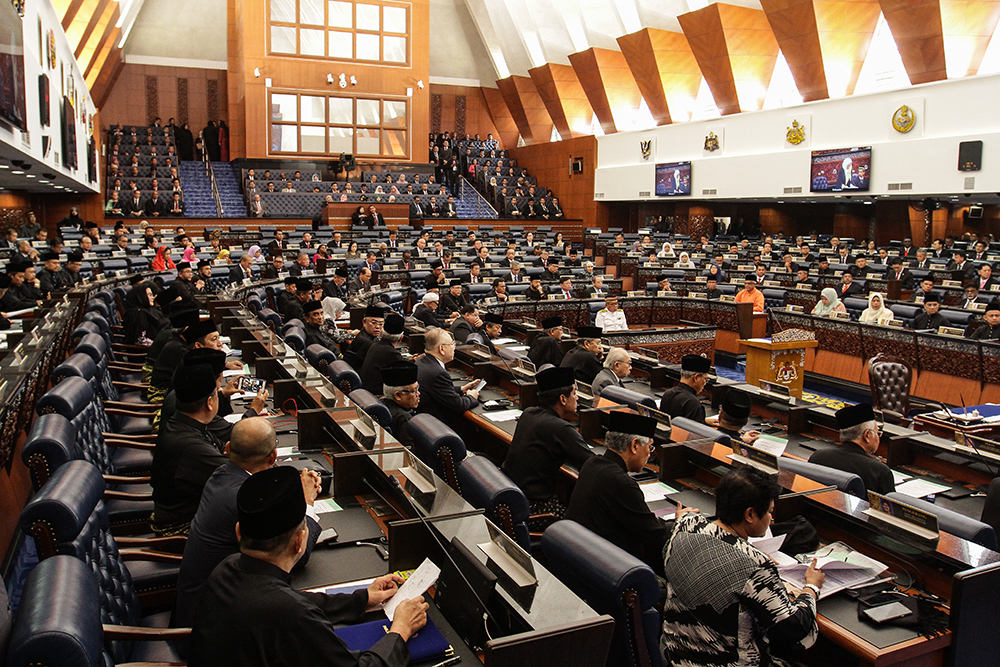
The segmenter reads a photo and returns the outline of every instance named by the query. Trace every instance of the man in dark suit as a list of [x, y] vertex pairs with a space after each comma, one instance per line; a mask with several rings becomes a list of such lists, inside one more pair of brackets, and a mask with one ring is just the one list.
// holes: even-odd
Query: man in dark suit
[[436, 313], [439, 305], [439, 295], [433, 292], [427, 292], [422, 298], [421, 303], [416, 306], [413, 311], [413, 317], [421, 322], [425, 328], [437, 327], [442, 328], [445, 326], [443, 321], [439, 319]]
[[347, 267], [341, 266], [336, 269], [331, 280], [324, 283], [323, 288], [324, 297], [334, 297], [346, 301], [348, 296], [348, 289], [347, 285], [348, 271]]
[[409, 271], [414, 269], [415, 263], [412, 259], [412, 255], [410, 249], [404, 249], [401, 254], [401, 259], [395, 264], [398, 269]]
[[949, 259], [951, 256], [951, 252], [945, 247], [944, 242], [940, 239], [935, 239], [932, 241], [931, 254], [931, 258], [940, 258]]
[[431, 196], [424, 206], [423, 211], [424, 217], [429, 218], [437, 218], [441, 217], [442, 213], [440, 205], [437, 202], [436, 197]]
[[993, 285], [996, 284], [996, 280], [992, 278], [992, 265], [985, 263], [979, 267], [977, 274], [972, 281], [980, 292], [990, 291]]
[[284, 237], [284, 233], [280, 228], [274, 231], [274, 237], [268, 245], [266, 249], [267, 254], [271, 256], [282, 254], [282, 252], [288, 248], [288, 244]]
[[973, 264], [967, 260], [966, 251], [959, 249], [955, 249], [952, 254], [952, 258], [948, 265], [948, 270], [954, 272], [960, 273], [960, 275], [953, 278], [964, 282], [975, 278], [976, 270]]
[[479, 392], [474, 388], [478, 381], [474, 380], [458, 388], [454, 384], [446, 367], [454, 358], [456, 343], [452, 334], [441, 328], [435, 328], [427, 331], [425, 335], [425, 354], [417, 360], [420, 399], [418, 412], [431, 414], [445, 423], [462, 416], [465, 412], [478, 404]]
[[[206, 483], [185, 544], [177, 584], [177, 598], [171, 622], [172, 627], [191, 627], [204, 585], [215, 566], [228, 556], [240, 551], [235, 529], [237, 521], [236, 496], [244, 481], [252, 475], [274, 466], [277, 456], [276, 443], [277, 437], [273, 426], [266, 418], [244, 418], [233, 427], [230, 441], [225, 445], [229, 461], [218, 467]], [[307, 507], [306, 512], [309, 537], [305, 552], [295, 566], [300, 568], [307, 562], [320, 531], [319, 516], [312, 507], [321, 487], [319, 474], [303, 469], [300, 474]]]
[[123, 214], [129, 217], [139, 218], [145, 215], [145, 202], [139, 190], [135, 190], [122, 208]]
[[440, 296], [439, 312], [443, 318], [450, 319], [457, 316], [461, 311], [463, 307], [469, 304], [467, 297], [465, 297], [461, 279], [455, 278], [450, 281], [448, 291]]
[[274, 299], [275, 301], [275, 309], [278, 313], [282, 313], [286, 312], [289, 302], [296, 298], [297, 286], [299, 279], [293, 276], [286, 276], [284, 279], [284, 290], [276, 292]]
[[649, 417], [621, 412], [611, 412], [605, 439], [606, 451], [602, 456], [589, 458], [580, 471], [565, 517], [576, 522], [648, 564], [656, 572], [662, 573], [663, 563], [662, 551], [668, 535], [665, 523], [657, 518], [649, 508], [638, 484], [629, 474], [642, 471], [652, 452], [656, 421]]
[[370, 205], [367, 217], [367, 223], [369, 228], [381, 227], [385, 227], [385, 220], [381, 213], [377, 212], [375, 205]]
[[980, 241], [975, 244], [973, 253], [970, 259], [977, 262], [987, 260], [987, 245], [982, 241]]
[[690, 354], [683, 356], [680, 382], [672, 388], [666, 391], [661, 398], [660, 409], [672, 417], [684, 417], [700, 423], [705, 423], [705, 408], [696, 396], [704, 390], [708, 377], [708, 372], [711, 367], [711, 362], [708, 358], [697, 355]]
[[253, 199], [248, 206], [248, 216], [256, 218], [265, 218], [269, 216], [268, 210], [266, 205], [262, 200], [259, 193], [253, 195]]
[[590, 386], [602, 369], [602, 354], [601, 337], [603, 332], [600, 327], [584, 326], [577, 329], [578, 340], [577, 345], [566, 353], [560, 365], [561, 367], [573, 369], [576, 379]]
[[253, 275], [252, 271], [253, 259], [249, 254], [244, 254], [241, 258], [239, 264], [230, 269], [229, 278], [229, 283], [238, 283], [242, 284], [243, 280], [247, 278], [253, 280]]
[[382, 372], [385, 368], [403, 363], [404, 359], [396, 346], [402, 338], [405, 321], [403, 317], [396, 313], [388, 313], [385, 317], [381, 335], [376, 339], [368, 349], [359, 373], [364, 388], [376, 396], [382, 395], [384, 380]]
[[842, 276], [842, 283], [835, 288], [839, 297], [842, 299], [862, 294], [863, 292], [860, 284], [853, 282], [854, 277], [851, 272], [845, 271]]
[[449, 330], [453, 335], [457, 344], [466, 344], [467, 339], [472, 333], [477, 333], [482, 325], [482, 321], [479, 315], [477, 307], [473, 304], [468, 304], [463, 306], [459, 312], [460, 316], [455, 318]]
[[911, 268], [925, 270], [930, 269], [930, 265], [927, 250], [920, 249], [915, 252], [915, 258], [911, 263]]
[[809, 462], [856, 474], [862, 478], [868, 491], [885, 494], [895, 491], [895, 487], [892, 472], [887, 465], [874, 456], [880, 442], [880, 435], [872, 405], [867, 403], [860, 403], [837, 411], [836, 416], [840, 433], [841, 445], [821, 449], [810, 455]]
[[415, 364], [405, 361], [382, 369], [383, 388], [378, 393], [384, 397], [380, 400], [389, 410], [392, 420], [390, 429], [393, 435], [403, 446], [412, 448], [415, 444], [408, 430], [408, 424], [419, 402], [418, 368]]
[[528, 351], [528, 357], [537, 368], [547, 363], [559, 367], [564, 357], [559, 344], [564, 332], [562, 316], [552, 316], [542, 320], [541, 324], [543, 331], [535, 337]]
[[559, 283], [559, 290], [558, 294], [567, 299], [573, 299], [576, 295], [573, 289], [572, 280], [572, 276], [567, 275], [561, 277]]
[[913, 281], [913, 276], [910, 270], [904, 267], [903, 259], [899, 257], [893, 257], [890, 261], [891, 268], [887, 275], [888, 280], [896, 280], [900, 281], [900, 289], [912, 289]]
[[372, 274], [371, 270], [364, 266], [359, 269], [358, 277], [350, 282], [348, 286], [348, 294], [357, 294], [366, 292], [373, 288], [371, 281]]
[[950, 321], [945, 317], [939, 313], [941, 302], [940, 295], [936, 292], [930, 292], [925, 294], [923, 302], [924, 311], [915, 316], [913, 322], [913, 330], [929, 330], [936, 331], [942, 326], [947, 327], [951, 326]]
[[366, 309], [362, 324], [362, 329], [354, 339], [344, 356], [345, 360], [357, 371], [361, 369], [366, 358], [369, 350], [376, 340], [381, 336], [384, 324], [385, 316], [384, 310], [378, 306], [370, 305]]

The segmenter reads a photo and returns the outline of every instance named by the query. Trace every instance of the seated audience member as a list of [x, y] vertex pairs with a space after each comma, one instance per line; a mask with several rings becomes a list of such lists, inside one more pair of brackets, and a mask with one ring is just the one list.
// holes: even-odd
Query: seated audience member
[[559, 281], [559, 290], [558, 294], [567, 300], [575, 298], [575, 295], [572, 284], [572, 276], [567, 275], [560, 278]]
[[600, 327], [585, 326], [577, 328], [577, 345], [566, 353], [560, 365], [561, 367], [573, 369], [576, 379], [590, 386], [602, 369], [601, 357], [603, 353], [601, 342], [602, 331]]
[[921, 304], [927, 295], [933, 292], [934, 286], [934, 280], [932, 276], [927, 276], [922, 278], [919, 284], [918, 289], [914, 291], [910, 299], [911, 302]]
[[913, 321], [913, 330], [931, 330], [935, 331], [940, 327], [949, 327], [951, 325], [948, 319], [939, 313], [941, 298], [937, 292], [931, 292], [924, 296], [923, 305], [924, 311], [918, 314]]
[[[223, 560], [208, 579], [193, 623], [189, 664], [193, 667], [253, 667], [279, 664], [304, 665], [320, 660], [329, 665], [406, 667], [410, 656], [405, 642], [425, 625], [428, 605], [419, 597], [406, 600], [398, 605], [389, 631], [370, 648], [360, 653], [352, 652], [334, 631], [334, 626], [361, 621], [366, 612], [378, 610], [396, 591], [403, 578], [393, 573], [377, 578], [368, 587], [349, 594], [306, 593], [292, 588], [290, 572], [307, 547], [306, 504], [299, 472], [292, 467], [279, 466], [251, 475], [240, 488], [237, 497], [237, 534], [241, 551]], [[254, 640], [233, 641], [235, 627]]]
[[374, 343], [382, 334], [385, 318], [385, 312], [380, 306], [371, 305], [366, 308], [362, 324], [362, 329], [352, 342], [344, 357], [354, 370], [360, 372], [369, 350]]
[[[177, 582], [177, 598], [171, 621], [172, 627], [191, 627], [204, 585], [213, 569], [228, 556], [240, 552], [235, 529], [237, 521], [236, 496], [243, 483], [252, 475], [274, 467], [277, 456], [276, 444], [277, 438], [273, 425], [265, 418], [245, 418], [235, 425], [225, 451], [229, 461], [216, 469], [205, 485], [197, 511], [192, 521]], [[321, 487], [319, 475], [314, 471], [300, 470], [300, 476], [305, 499], [309, 537], [305, 551], [296, 565], [302, 567], [307, 561], [320, 531], [319, 516], [312, 507]]]
[[973, 309], [980, 304], [979, 299], [979, 290], [976, 286], [976, 281], [970, 281], [965, 284], [964, 291], [964, 297], [960, 303], [960, 308], [965, 309]]
[[981, 325], [974, 331], [970, 337], [975, 340], [996, 340], [1000, 339], [1000, 301], [994, 300], [986, 307], [984, 315], [985, 324]]
[[890, 269], [887, 273], [888, 280], [895, 280], [900, 281], [900, 289], [911, 289], [913, 284], [913, 276], [910, 270], [905, 267], [903, 259], [897, 256], [889, 259]]
[[595, 326], [600, 328], [603, 332], [624, 331], [629, 329], [624, 311], [619, 310], [618, 305], [618, 298], [615, 296], [607, 296], [605, 299], [605, 308], [601, 309], [596, 315], [595, 320]]
[[542, 320], [541, 324], [543, 331], [534, 338], [527, 354], [531, 362], [535, 364], [536, 369], [547, 363], [557, 367], [561, 364], [563, 357], [559, 342], [563, 336], [563, 319], [559, 316], [552, 316]]
[[478, 404], [479, 391], [474, 388], [479, 380], [474, 380], [456, 389], [445, 365], [454, 359], [456, 343], [451, 333], [443, 328], [436, 328], [427, 331], [425, 335], [425, 354], [417, 360], [418, 374], [421, 395], [418, 412], [430, 414], [447, 424]]
[[536, 374], [538, 405], [526, 409], [518, 420], [508, 453], [502, 466], [503, 471], [524, 493], [528, 500], [531, 514], [551, 514], [553, 518], [528, 522], [532, 530], [542, 529], [553, 521], [564, 517], [566, 508], [556, 495], [556, 482], [561, 466], [568, 463], [580, 466], [593, 456], [581, 434], [568, 420], [577, 410], [577, 395], [573, 370], [568, 368], [548, 368]]
[[592, 392], [595, 397], [599, 397], [606, 386], [622, 386], [622, 379], [628, 376], [631, 370], [631, 359], [625, 349], [620, 347], [612, 347], [605, 357], [602, 370], [596, 376], [591, 386]]
[[717, 520], [711, 521], [697, 513], [690, 512], [679, 515], [664, 551], [664, 572], [667, 584], [660, 644], [665, 664], [756, 666], [778, 664], [771, 655], [767, 632], [780, 624], [783, 640], [802, 649], [809, 648], [818, 636], [816, 605], [825, 577], [813, 561], [805, 573], [806, 586], [796, 598], [790, 598], [775, 564], [768, 555], [752, 546], [747, 538], [764, 536], [772, 520], [771, 516], [780, 488], [763, 472], [751, 467], [732, 468], [722, 479], [716, 489]]
[[443, 317], [450, 320], [458, 317], [462, 309], [470, 303], [464, 293], [462, 282], [459, 278], [455, 278], [450, 281], [448, 291], [440, 296], [439, 309]]
[[709, 300], [717, 300], [722, 297], [722, 292], [718, 288], [716, 279], [712, 277], [706, 278], [705, 298]]
[[494, 341], [502, 337], [502, 328], [504, 320], [500, 314], [486, 312], [482, 315], [483, 325], [479, 332], [483, 336], [485, 345], [489, 348], [490, 353], [496, 355], [498, 351]]
[[813, 453], [809, 458], [809, 462], [856, 474], [864, 481], [867, 490], [882, 494], [892, 493], [895, 489], [894, 478], [889, 467], [875, 456], [879, 446], [881, 433], [872, 405], [867, 403], [861, 403], [856, 405], [846, 407], [836, 412], [841, 444], [834, 447], [823, 448]]
[[682, 366], [680, 380], [678, 384], [665, 392], [661, 398], [660, 409], [672, 417], [684, 417], [700, 423], [705, 423], [705, 407], [696, 396], [703, 391], [707, 383], [711, 362], [708, 358], [698, 355], [689, 354], [682, 357]]
[[422, 322], [425, 328], [440, 327], [444, 328], [444, 323], [439, 319], [435, 311], [439, 308], [439, 295], [433, 292], [427, 292], [422, 298], [421, 303], [414, 309], [413, 314], [414, 318]]
[[414, 447], [414, 441], [408, 430], [408, 423], [413, 416], [419, 403], [420, 395], [418, 380], [418, 370], [415, 364], [408, 362], [400, 362], [399, 364], [382, 368], [381, 373], [384, 385], [380, 393], [382, 397], [381, 401], [389, 410], [392, 419], [391, 426], [391, 431], [394, 437], [404, 446], [410, 448]]
[[485, 298], [490, 299], [491, 298], [501, 302], [509, 300], [509, 295], [506, 288], [506, 281], [502, 278], [495, 278], [492, 283], [492, 290], [486, 294]]
[[846, 312], [846, 307], [840, 299], [837, 292], [834, 288], [829, 287], [822, 289], [820, 299], [812, 311], [813, 315], [825, 317], [832, 317], [834, 313], [841, 313]]
[[363, 387], [377, 397], [382, 391], [384, 381], [382, 375], [382, 369], [402, 363], [404, 359], [396, 346], [402, 338], [405, 321], [401, 315], [390, 312], [385, 316], [381, 334], [368, 349], [359, 373]]
[[751, 445], [760, 437], [760, 431], [741, 431], [747, 423], [751, 412], [752, 402], [748, 394], [735, 388], [727, 392], [720, 410], [716, 428], [724, 433], [728, 434], [734, 440], [739, 440]]
[[668, 536], [666, 524], [654, 515], [647, 505], [639, 485], [629, 474], [641, 472], [651, 455], [657, 422], [649, 417], [617, 411], [609, 413], [609, 426], [604, 439], [606, 450], [602, 456], [589, 458], [581, 469], [564, 517], [576, 522], [648, 564], [655, 571], [662, 574], [662, 550]]
[[867, 323], [875, 323], [885, 325], [894, 320], [894, 315], [892, 311], [885, 307], [884, 300], [881, 294], [876, 292], [869, 293], [868, 301], [869, 305], [862, 313], [858, 322]]
[[992, 276], [992, 266], [988, 263], [983, 263], [978, 270], [978, 275], [973, 278], [972, 281], [979, 291], [990, 291], [992, 287], [996, 284], [996, 280]]
[[734, 300], [738, 303], [753, 303], [753, 312], [764, 312], [764, 308], [765, 300], [763, 294], [757, 287], [756, 275], [751, 273], [746, 275], [744, 281], [744, 289], [738, 292]]
[[529, 300], [541, 301], [546, 299], [546, 295], [542, 286], [540, 276], [535, 275], [531, 277], [529, 287], [525, 294], [526, 298]]
[[338, 341], [326, 333], [323, 326], [326, 319], [322, 301], [310, 300], [303, 307], [304, 318], [303, 323], [306, 336], [305, 341], [306, 346], [317, 344], [339, 354], [339, 348]]
[[465, 344], [469, 335], [478, 332], [482, 325], [482, 321], [479, 315], [477, 307], [473, 304], [467, 304], [461, 307], [460, 316], [455, 318], [450, 328], [450, 330], [458, 344]]

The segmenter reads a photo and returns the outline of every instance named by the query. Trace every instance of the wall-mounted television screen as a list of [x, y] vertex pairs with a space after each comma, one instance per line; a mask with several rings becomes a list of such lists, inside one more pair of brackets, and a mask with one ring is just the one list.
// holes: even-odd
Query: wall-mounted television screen
[[27, 131], [24, 61], [24, 49], [22, 29], [22, 20], [12, 2], [0, 2], [0, 119], [23, 131]]
[[869, 190], [872, 147], [858, 147], [854, 148], [819, 151], [813, 151], [811, 159], [811, 175], [810, 188], [811, 192], [831, 192], [854, 191], [865, 192]]
[[655, 192], [656, 196], [691, 195], [691, 161], [684, 162], [656, 164], [656, 175]]

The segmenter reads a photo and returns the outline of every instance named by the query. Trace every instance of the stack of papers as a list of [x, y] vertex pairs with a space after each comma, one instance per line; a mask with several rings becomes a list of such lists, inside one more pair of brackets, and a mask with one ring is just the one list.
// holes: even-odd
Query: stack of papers
[[922, 498], [929, 495], [940, 493], [944, 491], [950, 490], [952, 486], [921, 479], [911, 479], [897, 486], [896, 491], [915, 498]]
[[341, 511], [343, 508], [331, 498], [318, 500], [314, 501], [314, 508], [317, 513], [320, 514], [332, 512]]
[[824, 546], [812, 553], [791, 557], [779, 551], [770, 544], [766, 544], [762, 541], [754, 545], [767, 553], [777, 565], [782, 580], [800, 589], [806, 585], [805, 573], [814, 557], [817, 561], [817, 566], [827, 577], [821, 589], [820, 600], [845, 589], [862, 585], [875, 580], [886, 570], [887, 566], [866, 556], [841, 542], [837, 542]]
[[751, 446], [759, 450], [763, 451], [776, 457], [781, 457], [788, 443], [788, 439], [779, 438], [767, 435], [761, 434]]
[[643, 493], [645, 503], [655, 502], [665, 500], [668, 494], [676, 493], [678, 491], [667, 484], [660, 482], [651, 482], [638, 485]]
[[495, 423], [505, 422], [517, 419], [521, 415], [522, 411], [518, 409], [508, 409], [510, 410], [494, 411], [485, 411], [482, 413], [485, 418]]

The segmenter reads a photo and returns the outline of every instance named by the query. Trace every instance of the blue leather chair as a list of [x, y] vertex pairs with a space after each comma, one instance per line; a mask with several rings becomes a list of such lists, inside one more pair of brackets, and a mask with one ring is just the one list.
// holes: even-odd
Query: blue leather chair
[[603, 390], [601, 394], [602, 398], [627, 406], [633, 409], [637, 409], [637, 405], [644, 405], [650, 408], [658, 409], [658, 405], [656, 401], [653, 397], [621, 387], [610, 385]]
[[365, 389], [356, 389], [349, 394], [349, 399], [353, 402], [370, 416], [383, 428], [387, 430], [391, 430], [392, 418], [388, 408], [376, 397], [372, 393]]
[[715, 441], [726, 446], [731, 446], [731, 437], [724, 433], [705, 424], [682, 417], [676, 417], [671, 420], [672, 430], [672, 439], [676, 442], [681, 442], [691, 439], [711, 438]]
[[362, 383], [359, 375], [348, 363], [342, 360], [338, 360], [328, 364], [327, 374], [336, 387], [343, 393], [347, 395], [358, 389], [362, 388]]
[[311, 344], [305, 350], [304, 355], [307, 361], [317, 370], [321, 373], [326, 374], [329, 365], [337, 360], [336, 354], [332, 351], [320, 344]]
[[[151, 605], [172, 606], [174, 594], [172, 590], [179, 570], [180, 555], [157, 551], [131, 550], [124, 554], [120, 552], [114, 536], [110, 533], [107, 513], [101, 500], [106, 486], [98, 470], [85, 461], [72, 461], [61, 467], [25, 506], [20, 515], [19, 524], [22, 530], [34, 539], [41, 561], [59, 555], [69, 555], [83, 562], [99, 587], [100, 619], [103, 624], [155, 627], [167, 627], [170, 611], [144, 618], [140, 596]], [[108, 647], [115, 662], [127, 662], [133, 649], [131, 643], [113, 642]], [[132, 537], [132, 543], [150, 547], [182, 544], [185, 538], [164, 538], [147, 540]]]
[[[41, 664], [50, 667], [112, 667], [116, 662], [105, 646], [135, 630], [134, 626], [102, 625], [101, 592], [91, 572], [83, 562], [71, 556], [63, 555], [50, 558], [36, 566], [28, 576], [21, 596], [17, 620], [13, 627], [6, 664], [12, 667], [33, 667]], [[145, 641], [127, 644], [117, 640], [116, 645], [122, 649], [122, 660], [141, 662], [175, 662], [179, 656], [164, 641]], [[165, 629], [159, 634], [161, 639], [188, 634], [188, 629]], [[142, 632], [149, 636], [151, 627], [143, 627]], [[158, 639], [150, 635], [149, 640]]]
[[305, 343], [305, 333], [303, 328], [291, 328], [284, 336], [284, 341], [289, 345], [297, 352], [301, 354], [304, 352], [306, 346]]
[[886, 494], [890, 499], [908, 504], [921, 510], [935, 515], [938, 519], [939, 529], [994, 551], [997, 551], [997, 534], [992, 526], [964, 515], [938, 506], [932, 503], [897, 492]]
[[263, 308], [258, 314], [258, 318], [273, 331], [278, 334], [282, 325], [281, 315], [269, 308]]
[[283, 324], [280, 330], [281, 335], [285, 335], [290, 329], [295, 328], [304, 329], [304, 324], [299, 318], [294, 318]]
[[843, 471], [830, 467], [786, 457], [779, 457], [778, 462], [780, 469], [789, 471], [825, 485], [835, 485], [840, 491], [862, 499], [867, 500], [867, 489], [862, 479], [856, 474]]
[[467, 450], [465, 443], [452, 429], [432, 415], [424, 413], [415, 415], [408, 423], [408, 430], [414, 442], [414, 453], [429, 466], [457, 492], [462, 493], [457, 473], [458, 466], [466, 458]]
[[78, 377], [69, 377], [42, 396], [35, 405], [39, 416], [53, 413], [61, 415], [70, 421], [77, 435], [77, 443], [84, 454], [84, 458], [109, 474], [135, 475], [148, 473], [151, 468], [153, 443], [131, 439], [110, 432], [110, 425], [100, 400], [94, 393], [86, 380]]
[[548, 560], [548, 569], [561, 581], [598, 613], [611, 615], [615, 621], [614, 634], [606, 662], [607, 667], [660, 667], [662, 661], [659, 649], [660, 617], [654, 606], [659, 602], [660, 590], [656, 575], [650, 567], [630, 554], [573, 521], [562, 520], [549, 527], [542, 536], [541, 547]]
[[529, 504], [522, 490], [507, 477], [494, 463], [484, 456], [470, 456], [465, 459], [458, 468], [458, 478], [464, 498], [473, 506], [485, 510], [485, 516], [513, 539], [523, 548], [530, 553], [532, 545], [527, 522], [530, 517]]

